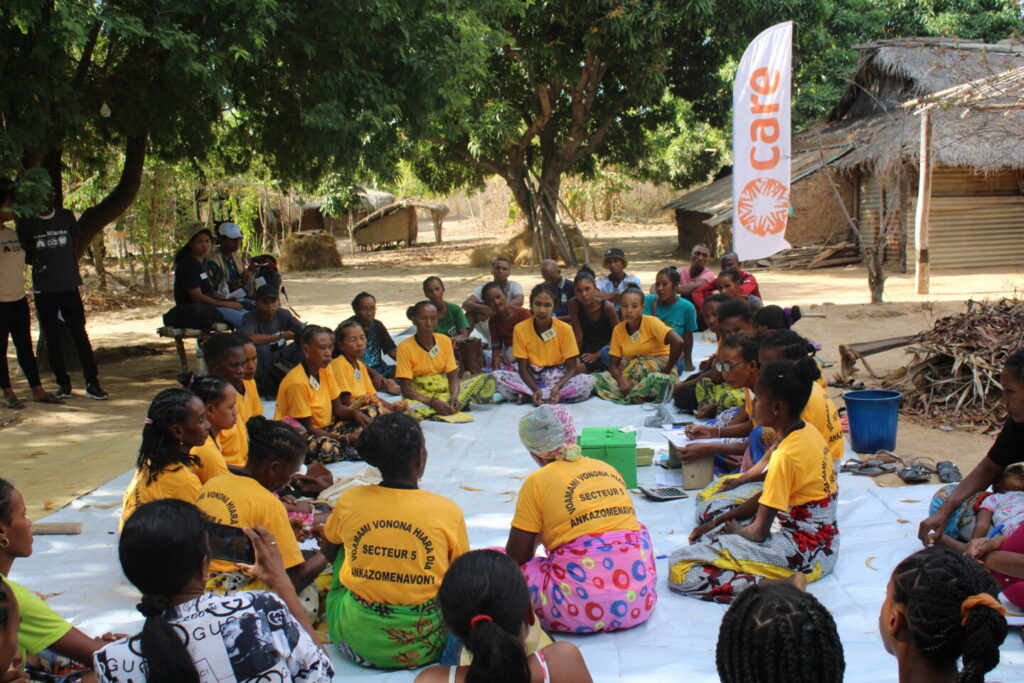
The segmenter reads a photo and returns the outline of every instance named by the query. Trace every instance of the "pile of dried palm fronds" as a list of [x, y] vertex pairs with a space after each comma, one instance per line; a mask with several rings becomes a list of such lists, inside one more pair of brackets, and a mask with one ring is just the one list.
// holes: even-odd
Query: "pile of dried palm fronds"
[[934, 422], [959, 427], [971, 426], [988, 431], [1001, 425], [1006, 416], [1001, 400], [1000, 374], [1007, 357], [1024, 344], [1024, 300], [1003, 299], [997, 302], [968, 301], [966, 312], [938, 319], [932, 329], [915, 336], [907, 351], [915, 355], [904, 376], [894, 385], [905, 392], [904, 411]]

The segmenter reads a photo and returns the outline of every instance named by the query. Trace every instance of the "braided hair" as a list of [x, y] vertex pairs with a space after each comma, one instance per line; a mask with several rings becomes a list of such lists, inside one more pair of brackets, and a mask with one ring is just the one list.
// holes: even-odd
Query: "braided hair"
[[764, 366], [755, 386], [755, 392], [759, 397], [764, 393], [768, 394], [771, 398], [785, 403], [791, 417], [795, 418], [801, 415], [809, 399], [813, 384], [820, 375], [820, 371], [814, 359], [806, 357], [798, 361], [781, 361], [770, 363]]
[[200, 678], [192, 658], [179, 634], [179, 629], [167, 622], [168, 601], [180, 593], [198, 573], [208, 553], [207, 538], [204, 517], [196, 505], [176, 499], [161, 499], [140, 506], [125, 523], [119, 541], [118, 553], [123, 572], [128, 580], [140, 590], [143, 599], [136, 606], [146, 619], [141, 632], [130, 640], [131, 646], [146, 660], [147, 680], [151, 683], [198, 683]]
[[678, 286], [681, 281], [681, 276], [677, 267], [673, 265], [663, 268], [656, 273], [656, 278], [658, 277], [665, 276], [674, 286]]
[[719, 305], [717, 316], [720, 324], [724, 321], [733, 318], [738, 318], [747, 323], [752, 322], [753, 317], [749, 306], [746, 301], [738, 299], [728, 299]]
[[225, 332], [212, 335], [202, 344], [203, 353], [207, 363], [215, 363], [224, 355], [233, 350], [242, 348], [249, 341], [248, 337], [242, 335], [234, 332]]
[[6, 524], [10, 524], [12, 520], [11, 516], [12, 512], [11, 508], [14, 490], [16, 490], [12, 483], [8, 479], [0, 478], [0, 521]]
[[305, 440], [298, 431], [283, 421], [271, 420], [261, 415], [257, 415], [250, 418], [245, 424], [250, 438], [249, 447], [248, 461], [257, 465], [264, 462], [279, 461], [288, 461], [305, 455], [307, 447]]
[[392, 413], [378, 417], [363, 430], [358, 438], [357, 449], [361, 457], [369, 464], [380, 470], [385, 480], [402, 478], [409, 475], [412, 463], [424, 447], [425, 440], [418, 422], [406, 413]]
[[723, 348], [732, 348], [739, 349], [744, 360], [748, 362], [757, 362], [758, 358], [758, 354], [762, 343], [762, 338], [754, 334], [746, 333], [738, 333], [725, 338], [720, 346]]
[[169, 388], [161, 391], [153, 399], [147, 412], [147, 418], [142, 430], [142, 439], [136, 464], [139, 469], [147, 471], [147, 484], [156, 480], [160, 473], [172, 465], [179, 464], [189, 467], [198, 466], [200, 461], [196, 456], [180, 450], [177, 440], [170, 436], [169, 429], [174, 426], [184, 424], [191, 414], [188, 404], [197, 396], [185, 388]]
[[436, 312], [437, 308], [430, 300], [421, 300], [408, 308], [406, 312], [407, 317], [410, 321], [420, 314], [421, 310], [427, 306], [433, 307]]
[[791, 326], [784, 310], [780, 307], [776, 305], [768, 305], [758, 310], [753, 317], [753, 323], [757, 325], [773, 331], [782, 330], [788, 330]]
[[917, 552], [903, 560], [895, 569], [892, 578], [894, 602], [905, 606], [914, 647], [924, 659], [936, 666], [949, 666], [961, 658], [963, 667], [958, 677], [958, 683], [981, 683], [986, 673], [998, 665], [1000, 657], [999, 648], [1008, 631], [1005, 617], [987, 605], [977, 605], [968, 611], [965, 624], [961, 612], [961, 604], [969, 597], [983, 593], [996, 597], [1000, 589], [995, 579], [977, 562], [948, 548], [934, 546]]
[[583, 280], [586, 280], [596, 284], [596, 279], [594, 271], [588, 266], [584, 265], [578, 270], [573, 279], [574, 286]]
[[541, 294], [546, 294], [551, 298], [553, 303], [557, 304], [561, 299], [561, 293], [552, 285], [545, 281], [535, 286], [531, 291], [529, 298], [529, 303], [531, 308], [537, 296]]
[[462, 555], [453, 562], [447, 571], [438, 592], [438, 599], [445, 622], [452, 633], [462, 640], [473, 657], [466, 679], [467, 683], [528, 683], [531, 679], [527, 655], [520, 638], [524, 616], [530, 609], [530, 594], [522, 573], [508, 555], [492, 550], [475, 550]]
[[633, 284], [630, 284], [620, 293], [619, 297], [620, 305], [624, 296], [631, 295], [639, 296], [641, 305], [643, 304], [645, 295], [642, 289]]
[[745, 589], [734, 601], [722, 620], [716, 650], [716, 664], [721, 683], [841, 683], [845, 669], [842, 645], [832, 616], [813, 595], [784, 584], [767, 585], [759, 584]]
[[218, 403], [222, 400], [224, 390], [230, 383], [219, 375], [197, 375], [191, 372], [184, 372], [178, 375], [177, 379], [183, 388], [187, 389], [197, 396], [205, 404]]

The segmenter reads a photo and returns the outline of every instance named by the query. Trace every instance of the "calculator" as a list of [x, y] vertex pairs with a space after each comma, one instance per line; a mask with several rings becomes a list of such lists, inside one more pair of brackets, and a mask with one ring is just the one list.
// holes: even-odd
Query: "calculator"
[[649, 489], [641, 486], [640, 491], [648, 498], [655, 501], [663, 501], [687, 498], [688, 494], [679, 487], [662, 487]]

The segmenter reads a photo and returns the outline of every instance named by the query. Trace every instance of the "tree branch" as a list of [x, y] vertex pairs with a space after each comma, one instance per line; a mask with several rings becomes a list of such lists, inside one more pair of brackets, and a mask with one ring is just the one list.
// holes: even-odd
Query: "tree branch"
[[85, 210], [79, 219], [79, 226], [81, 234], [78, 244], [78, 257], [85, 252], [95, 237], [101, 233], [105, 226], [117, 219], [133, 202], [140, 187], [148, 143], [148, 134], [144, 133], [140, 135], [128, 137], [125, 143], [125, 158], [120, 179], [108, 195], [95, 205]]
[[444, 148], [460, 157], [480, 166], [489, 171], [505, 178], [506, 174], [501, 165], [490, 159], [474, 157], [468, 150], [465, 145], [452, 143], [451, 141], [439, 138], [427, 137], [426, 141]]

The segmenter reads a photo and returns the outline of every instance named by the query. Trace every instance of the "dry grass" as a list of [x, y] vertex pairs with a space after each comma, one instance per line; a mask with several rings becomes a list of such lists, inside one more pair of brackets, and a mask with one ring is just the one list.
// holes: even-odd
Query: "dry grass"
[[295, 272], [336, 269], [341, 267], [342, 261], [335, 238], [328, 233], [319, 233], [310, 235], [296, 234], [287, 235], [282, 245], [280, 263], [283, 272]]

